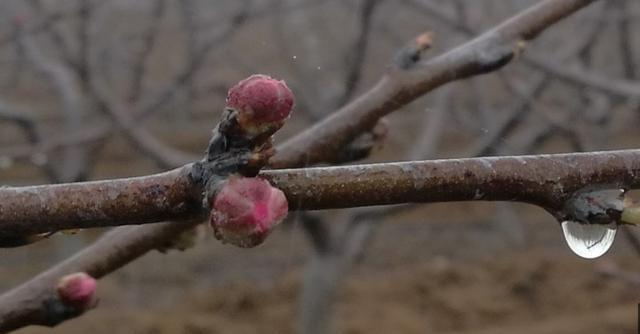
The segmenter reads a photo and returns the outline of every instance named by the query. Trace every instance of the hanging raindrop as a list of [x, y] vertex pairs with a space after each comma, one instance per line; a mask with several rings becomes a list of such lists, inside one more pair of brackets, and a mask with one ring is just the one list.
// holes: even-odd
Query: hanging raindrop
[[614, 242], [618, 226], [624, 206], [623, 202], [625, 190], [613, 187], [609, 188], [588, 187], [575, 193], [564, 205], [563, 210], [564, 216], [561, 225], [564, 237], [570, 249], [579, 256], [588, 259], [593, 259], [601, 256], [609, 250]]
[[606, 225], [600, 224], [587, 224], [574, 221], [563, 221], [561, 225], [566, 242], [570, 249], [579, 256], [588, 259], [593, 259], [601, 256], [607, 252], [614, 242], [617, 230], [617, 224], [614, 222]]

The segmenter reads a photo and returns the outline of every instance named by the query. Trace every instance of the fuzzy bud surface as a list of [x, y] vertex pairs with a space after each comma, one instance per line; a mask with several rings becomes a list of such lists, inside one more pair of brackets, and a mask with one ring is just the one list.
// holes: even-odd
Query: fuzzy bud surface
[[64, 304], [81, 310], [89, 308], [95, 303], [96, 281], [94, 278], [83, 272], [79, 272], [62, 277], [59, 281], [56, 289], [58, 296], [62, 302]]
[[290, 115], [294, 102], [294, 97], [292, 92], [287, 86], [284, 81], [274, 79], [266, 75], [254, 74], [235, 85], [228, 92], [226, 102], [226, 107], [236, 111], [239, 125], [249, 136], [255, 136], [270, 131], [279, 129]]
[[254, 247], [262, 243], [273, 229], [277, 225], [285, 218], [288, 212], [288, 205], [286, 197], [282, 191], [270, 185], [268, 181], [260, 178], [254, 178], [231, 176], [224, 182], [212, 201], [210, 201], [211, 208], [210, 223], [213, 228], [216, 238], [225, 243], [229, 243], [244, 248]]

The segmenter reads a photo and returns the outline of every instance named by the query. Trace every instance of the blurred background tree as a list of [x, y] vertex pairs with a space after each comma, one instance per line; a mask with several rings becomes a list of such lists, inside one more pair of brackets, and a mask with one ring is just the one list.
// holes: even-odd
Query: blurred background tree
[[[198, 158], [221, 111], [227, 87], [252, 73], [265, 73], [285, 80], [296, 94], [296, 113], [276, 139], [280, 142], [312, 125], [372, 86], [383, 73], [396, 51], [426, 29], [432, 32], [436, 43], [425, 57], [447, 51], [537, 2], [528, 0], [397, 0], [167, 1], [10, 0], [0, 3], [0, 182], [13, 185], [67, 182], [140, 175], [167, 169]], [[505, 203], [453, 203], [291, 214], [290, 222], [257, 251], [230, 248], [209, 240], [184, 253], [151, 254], [100, 282], [101, 307], [52, 331], [64, 333], [108, 333], [310, 332], [470, 332], [629, 333], [636, 327], [637, 250], [633, 230], [603, 259], [593, 263], [575, 258], [564, 245], [559, 227], [541, 209]], [[388, 132], [384, 144], [364, 161], [380, 161], [636, 148], [640, 93], [638, 74], [640, 3], [632, 0], [600, 1], [566, 19], [536, 40], [516, 62], [492, 74], [451, 83], [386, 117]], [[90, 230], [71, 236], [60, 235], [26, 248], [1, 250], [0, 286], [4, 291], [91, 243], [101, 232]], [[27, 328], [25, 334], [49, 329]]]

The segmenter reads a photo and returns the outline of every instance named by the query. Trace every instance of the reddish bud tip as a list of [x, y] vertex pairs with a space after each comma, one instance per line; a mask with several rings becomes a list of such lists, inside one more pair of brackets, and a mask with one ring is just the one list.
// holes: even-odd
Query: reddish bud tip
[[79, 272], [65, 276], [59, 280], [56, 290], [59, 297], [63, 304], [81, 310], [88, 309], [94, 305], [94, 299], [96, 288], [96, 280], [84, 272]]
[[257, 246], [262, 243], [274, 227], [287, 216], [288, 204], [284, 192], [270, 185], [266, 180], [259, 178], [251, 178], [232, 176], [225, 182], [217, 193], [211, 205], [210, 223], [213, 228], [216, 238], [224, 242], [245, 248]]
[[236, 111], [238, 122], [243, 130], [253, 136], [264, 133], [266, 131], [280, 128], [284, 124], [284, 120], [290, 115], [294, 102], [294, 97], [292, 92], [287, 86], [284, 81], [277, 80], [265, 75], [259, 75], [257, 74], [241, 81], [228, 91], [226, 103], [226, 107]]

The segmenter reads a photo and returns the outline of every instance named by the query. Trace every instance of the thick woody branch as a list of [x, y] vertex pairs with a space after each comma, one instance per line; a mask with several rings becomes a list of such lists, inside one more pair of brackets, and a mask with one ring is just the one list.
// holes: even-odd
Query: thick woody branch
[[481, 200], [486, 201], [517, 201], [539, 205], [555, 213], [560, 211], [564, 202], [576, 191], [591, 185], [602, 185], [620, 188], [634, 188], [640, 186], [640, 150], [613, 151], [544, 155], [473, 158], [330, 167], [266, 171], [261, 174], [286, 194], [292, 209], [310, 210], [391, 204]]
[[189, 168], [181, 168], [168, 172], [142, 177], [114, 180], [12, 188], [8, 187], [0, 190], [0, 236], [15, 236], [57, 231], [71, 228], [72, 225], [80, 228], [147, 223], [173, 219], [192, 218], [199, 213], [202, 205], [198, 196], [196, 184], [192, 182], [188, 175]]
[[[424, 161], [263, 171], [260, 175], [284, 192], [292, 210], [313, 210], [406, 203], [480, 200], [487, 201], [517, 201], [535, 204], [554, 212], [561, 209], [562, 203], [576, 191], [590, 185], [602, 185], [624, 188], [640, 187], [640, 150], [598, 152], [527, 156], [494, 157]], [[0, 235], [21, 235], [77, 228], [149, 223], [165, 220], [183, 220], [201, 217], [200, 187], [191, 180], [192, 169], [189, 165], [170, 172], [137, 178], [46, 186], [7, 188], [0, 189]]]
[[[180, 234], [203, 220], [205, 210], [211, 209], [210, 200], [218, 195], [219, 185], [231, 176], [254, 177], [272, 154], [271, 137], [284, 123], [293, 105], [293, 95], [283, 82], [257, 74], [243, 81], [229, 91], [230, 98], [213, 132], [204, 159], [169, 172], [143, 177], [106, 181], [65, 184], [50, 186], [13, 188], [4, 194], [6, 199], [13, 203], [0, 209], [0, 214], [14, 215], [10, 220], [32, 220], [25, 231], [16, 224], [0, 233], [0, 241], [14, 246], [27, 235], [47, 231], [55, 231], [70, 221], [92, 221], [96, 218], [102, 222], [126, 220], [126, 216], [134, 217], [133, 223], [161, 221], [176, 217], [176, 222], [132, 229], [117, 230], [107, 235], [94, 245], [71, 259], [0, 297], [0, 333], [31, 324], [51, 326], [81, 314], [87, 309], [72, 308], [71, 313], [54, 305], [60, 305], [62, 297], [54, 294], [55, 280], [70, 272], [84, 272], [99, 278], [154, 248], [165, 249], [175, 247], [171, 244]], [[260, 103], [278, 101], [269, 105], [274, 113], [278, 113], [280, 120], [263, 120], [256, 112], [247, 117], [247, 105], [241, 103], [256, 103], [246, 97], [248, 83], [262, 86]], [[29, 218], [22, 215], [29, 211], [33, 214]], [[167, 217], [153, 217], [156, 213]], [[21, 205], [25, 211], [20, 213]]]
[[272, 160], [271, 165], [275, 167], [296, 167], [330, 160], [343, 147], [364, 131], [373, 127], [379, 118], [402, 107], [422, 95], [448, 82], [496, 70], [509, 62], [517, 53], [521, 52], [525, 41], [531, 40], [544, 30], [556, 22], [594, 1], [595, 0], [545, 0], [515, 16], [471, 41], [408, 70], [393, 68], [370, 90], [323, 121], [318, 123], [310, 129], [286, 142], [283, 146], [283, 151]]
[[[520, 201], [541, 205], [560, 219], [565, 219], [561, 210], [563, 204], [574, 192], [584, 187], [599, 184], [614, 187], [631, 188], [640, 186], [640, 150], [618, 151], [531, 156], [458, 159], [335, 167], [263, 171], [262, 175], [285, 192], [291, 203], [300, 203], [295, 209], [315, 209], [343, 207], [348, 203], [352, 205], [373, 205], [409, 202], [458, 201], [465, 200], [499, 200]], [[194, 225], [193, 221], [130, 227], [112, 231], [91, 247], [16, 289], [0, 297], [0, 333], [29, 324], [52, 325], [42, 304], [53, 296], [54, 281], [66, 273], [84, 271], [98, 278], [161, 245]], [[152, 177], [117, 181], [116, 183], [142, 184], [156, 182], [175, 190], [178, 197], [190, 198], [181, 169]], [[100, 188], [99, 183], [61, 185], [54, 200], [65, 202], [82, 188]], [[121, 195], [138, 193], [135, 187], [123, 187]], [[136, 212], [137, 207], [129, 207], [128, 212]], [[100, 217], [83, 217], [89, 221]], [[136, 203], [149, 205], [143, 201]]]

